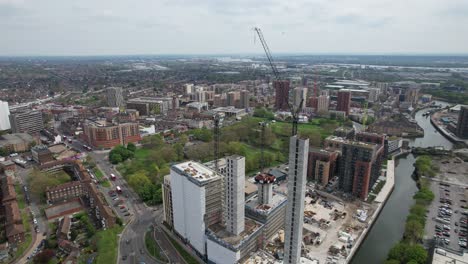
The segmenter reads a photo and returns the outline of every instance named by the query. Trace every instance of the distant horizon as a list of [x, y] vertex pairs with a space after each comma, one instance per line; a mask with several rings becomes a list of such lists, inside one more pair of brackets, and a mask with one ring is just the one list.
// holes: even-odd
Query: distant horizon
[[[45, 58], [49, 57], [53, 58], [82, 57], [136, 57], [140, 56], [149, 57], [159, 57], [157, 56], [166, 57], [181, 57], [185, 56], [190, 57], [200, 56], [215, 57], [265, 57], [265, 53], [261, 52], [256, 52], [252, 53], [158, 53], [150, 54], [152, 53], [143, 54], [136, 53], [108, 54], [67, 54], [55, 55], [39, 54], [17, 55], [4, 55], [0, 54], [0, 58]], [[368, 56], [409, 57], [468, 57], [468, 53], [434, 53], [420, 52], [422, 53], [414, 52], [392, 52], [370, 53], [323, 52], [324, 53], [314, 52], [280, 52], [274, 53], [273, 51], [273, 56], [281, 57], [288, 56]]]

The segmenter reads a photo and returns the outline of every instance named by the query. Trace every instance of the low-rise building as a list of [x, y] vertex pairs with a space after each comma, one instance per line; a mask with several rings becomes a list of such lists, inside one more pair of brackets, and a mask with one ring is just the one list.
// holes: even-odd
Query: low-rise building
[[39, 143], [39, 140], [26, 133], [15, 133], [11, 134], [7, 134], [0, 136], [0, 148], [4, 148], [10, 152], [25, 152], [30, 150], [33, 145]]
[[31, 150], [31, 152], [33, 160], [39, 164], [42, 164], [53, 161], [54, 160], [53, 155], [53, 153], [49, 150], [47, 146], [43, 145], [36, 145], [38, 146], [34, 146]]

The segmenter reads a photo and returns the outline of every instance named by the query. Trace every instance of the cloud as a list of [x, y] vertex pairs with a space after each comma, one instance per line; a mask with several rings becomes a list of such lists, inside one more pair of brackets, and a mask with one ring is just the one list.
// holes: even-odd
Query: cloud
[[253, 45], [253, 33], [251, 29], [255, 26], [261, 27], [273, 52], [310, 52], [314, 53], [333, 52], [347, 53], [406, 52], [438, 53], [449, 52], [468, 52], [468, 20], [468, 3], [464, 0], [378, 0], [296, 0], [292, 1], [276, 0], [155, 0], [82, 0], [78, 1], [48, 0], [0, 0], [0, 30], [7, 40], [0, 42], [0, 55], [43, 54], [78, 54], [185, 53], [224, 53], [263, 52], [257, 45]]

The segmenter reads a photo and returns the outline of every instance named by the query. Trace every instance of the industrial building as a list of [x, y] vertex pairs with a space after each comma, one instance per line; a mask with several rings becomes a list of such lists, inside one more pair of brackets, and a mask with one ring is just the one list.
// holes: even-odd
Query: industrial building
[[27, 133], [31, 135], [39, 135], [40, 131], [44, 129], [44, 124], [42, 114], [40, 111], [25, 111], [27, 112], [10, 113], [10, 120], [11, 128], [13, 133]]
[[10, 123], [9, 117], [10, 113], [8, 105], [8, 102], [5, 102], [0, 100], [0, 131], [7, 130], [11, 128]]
[[122, 93], [122, 88], [120, 87], [108, 87], [106, 90], [106, 94], [108, 106], [111, 107], [123, 107], [124, 105], [124, 101]]
[[290, 137], [289, 152], [289, 164], [288, 195], [288, 203], [286, 207], [285, 237], [284, 250], [284, 258], [283, 263], [292, 264], [299, 263], [301, 258], [302, 232], [303, 234], [304, 211], [305, 189], [307, 181], [306, 177], [307, 169], [307, 159], [309, 144], [309, 139], [301, 139], [297, 136]]

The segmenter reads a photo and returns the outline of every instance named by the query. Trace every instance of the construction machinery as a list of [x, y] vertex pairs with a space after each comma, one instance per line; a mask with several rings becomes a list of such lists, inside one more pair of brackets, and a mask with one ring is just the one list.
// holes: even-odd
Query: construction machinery
[[[279, 71], [278, 70], [275, 64], [269, 48], [265, 40], [262, 32], [260, 28], [256, 27], [254, 29], [258, 36], [262, 45], [268, 60], [276, 81], [280, 81], [281, 80]], [[303, 103], [304, 99], [302, 99], [297, 109], [294, 109], [294, 105], [289, 102], [289, 107], [291, 112], [292, 118], [292, 136], [297, 135], [297, 133], [298, 129], [297, 129], [299, 118], [299, 113], [302, 108]], [[278, 83], [280, 83], [284, 85], [283, 81]]]

